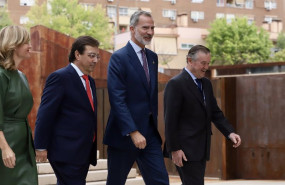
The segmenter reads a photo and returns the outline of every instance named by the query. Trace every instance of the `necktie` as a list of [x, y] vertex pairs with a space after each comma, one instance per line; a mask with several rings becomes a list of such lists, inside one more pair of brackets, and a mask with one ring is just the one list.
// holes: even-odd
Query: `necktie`
[[149, 74], [148, 69], [146, 57], [145, 50], [143, 49], [141, 50], [143, 63], [143, 68], [145, 72], [145, 73], [148, 83], [150, 82]]
[[204, 104], [206, 107], [206, 102], [204, 93], [202, 87], [202, 83], [201, 79], [196, 78], [195, 81], [197, 82], [197, 86], [199, 90], [200, 91], [202, 96], [203, 96]]
[[91, 90], [88, 77], [87, 75], [84, 75], [82, 76], [86, 83], [86, 91], [91, 105], [94, 112], [94, 107], [93, 100], [91, 92]]
[[[86, 85], [86, 91], [91, 105], [94, 112], [94, 107], [93, 100], [91, 92], [90, 83], [89, 82], [88, 75], [84, 75], [82, 76], [85, 81]], [[96, 138], [95, 132], [94, 131], [93, 142], [95, 142], [95, 138]]]
[[202, 86], [201, 79], [196, 78], [195, 80], [197, 84], [199, 91], [203, 94]]

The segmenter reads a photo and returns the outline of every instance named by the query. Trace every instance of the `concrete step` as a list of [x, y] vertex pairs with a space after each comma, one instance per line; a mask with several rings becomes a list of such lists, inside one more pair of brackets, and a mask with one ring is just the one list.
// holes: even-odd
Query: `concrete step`
[[[108, 170], [98, 170], [96, 171], [89, 171], [86, 180], [88, 182], [93, 182], [102, 181], [106, 181], [107, 177]], [[57, 181], [56, 178], [55, 174], [40, 174], [42, 175], [38, 175], [39, 180], [39, 184], [42, 185], [49, 185], [56, 184]], [[136, 178], [137, 174], [136, 169], [134, 168], [132, 168], [128, 176], [128, 178]]]
[[[97, 165], [95, 166], [90, 165], [88, 174], [86, 179], [87, 183], [87, 185], [106, 185], [107, 173], [108, 175], [107, 166], [107, 159], [98, 159], [97, 161]], [[38, 177], [39, 181], [39, 185], [55, 185], [57, 180], [53, 170], [49, 162], [45, 163], [37, 163]], [[141, 177], [137, 177], [137, 172], [135, 168], [132, 168], [128, 176], [128, 178], [126, 182], [126, 185], [146, 185]], [[97, 154], [98, 158], [99, 156], [99, 150]]]
[[[131, 178], [127, 179], [126, 184], [124, 185], [145, 185], [145, 184], [142, 177], [138, 177], [134, 178]], [[106, 185], [106, 181], [101, 181], [97, 182], [91, 182], [85, 184], [87, 185]]]

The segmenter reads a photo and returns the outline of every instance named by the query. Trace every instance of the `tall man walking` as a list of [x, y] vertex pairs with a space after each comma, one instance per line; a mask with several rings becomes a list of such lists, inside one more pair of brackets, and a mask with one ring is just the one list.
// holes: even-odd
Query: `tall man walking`
[[88, 75], [93, 71], [95, 66], [99, 59], [99, 42], [94, 38], [87, 36], [81, 36], [74, 41], [69, 56], [69, 65], [52, 73], [47, 79], [37, 117], [35, 132], [35, 139], [36, 157], [37, 161], [42, 162], [48, 158], [57, 178], [57, 185], [86, 185], [86, 178], [90, 164], [96, 165], [97, 161], [97, 145], [96, 141], [97, 121], [97, 109], [95, 81]]
[[238, 147], [241, 142], [240, 136], [234, 133], [234, 129], [227, 120], [218, 106], [213, 93], [211, 82], [205, 77], [205, 73], [209, 66], [210, 60], [210, 50], [202, 45], [196, 45], [189, 50], [187, 57], [187, 65], [180, 74], [171, 79], [165, 88], [164, 101], [165, 133], [166, 137], [166, 148], [178, 170], [179, 174], [184, 185], [204, 185], [204, 178], [206, 162], [210, 158], [211, 124], [212, 121], [227, 139], [228, 138], [234, 143], [233, 147]]
[[114, 53], [111, 57], [108, 69], [108, 90], [111, 109], [104, 137], [104, 144], [108, 145], [108, 172], [107, 185], [124, 185], [128, 174], [135, 161], [136, 161], [141, 172], [146, 185], [165, 185], [169, 184], [168, 176], [164, 162], [161, 147], [161, 139], [157, 129], [158, 97], [158, 59], [156, 54], [144, 46], [150, 43], [154, 34], [154, 23], [152, 17], [148, 12], [142, 11], [137, 11], [131, 16], [130, 23], [131, 39], [126, 46]]

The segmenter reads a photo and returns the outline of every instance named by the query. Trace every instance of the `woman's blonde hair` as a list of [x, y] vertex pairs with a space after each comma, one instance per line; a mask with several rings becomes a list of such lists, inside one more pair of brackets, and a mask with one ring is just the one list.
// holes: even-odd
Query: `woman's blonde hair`
[[14, 25], [10, 26], [7, 26], [1, 29], [0, 34], [0, 66], [7, 70], [16, 70], [15, 62], [13, 58], [13, 56], [14, 52], [17, 47], [29, 42], [30, 40], [30, 35], [28, 31], [23, 27]]

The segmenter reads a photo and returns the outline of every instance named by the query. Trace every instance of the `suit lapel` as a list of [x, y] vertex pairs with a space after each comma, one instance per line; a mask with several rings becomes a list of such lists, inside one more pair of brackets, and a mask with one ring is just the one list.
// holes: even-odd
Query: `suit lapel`
[[197, 98], [204, 108], [205, 108], [204, 99], [203, 101], [203, 96], [201, 96], [201, 93], [197, 87], [197, 86], [192, 78], [185, 69], [183, 69], [182, 74], [186, 80], [187, 81], [186, 83], [187, 87], [196, 98]]
[[[81, 92], [80, 93], [82, 96], [82, 100], [85, 101], [84, 104], [89, 105], [90, 109], [93, 111], [87, 94], [86, 89], [85, 89], [81, 79], [76, 71], [71, 65], [70, 63], [69, 66], [67, 68], [71, 75], [71, 81], [77, 85], [74, 86], [78, 87], [77, 90]], [[89, 80], [90, 82], [90, 77]], [[92, 92], [93, 94], [93, 89]], [[94, 102], [94, 97], [93, 99]], [[94, 96], [94, 94], [92, 95]], [[94, 105], [95, 107], [95, 104]]]
[[[71, 81], [73, 81], [76, 85], [77, 87], [78, 85], [78, 88], [81, 94], [83, 94], [84, 91], [86, 94], [87, 94], [82, 82], [79, 76], [76, 71], [71, 65], [70, 63], [67, 68], [69, 72], [71, 75]], [[87, 95], [86, 97], [88, 98]]]
[[202, 79], [202, 84], [205, 97], [206, 107], [207, 112], [210, 112], [210, 106], [209, 106], [211, 102], [209, 98], [210, 96], [210, 94], [209, 94], [211, 91], [210, 86], [206, 84], [204, 79]]
[[155, 85], [156, 81], [155, 79], [156, 77], [156, 73], [155, 69], [156, 61], [154, 61], [154, 60], [149, 53], [148, 49], [146, 49], [146, 53], [148, 65], [149, 71], [150, 82], [149, 86], [150, 84], [150, 89], [152, 90], [154, 89], [156, 84]]
[[147, 90], [148, 92], [149, 94], [150, 92], [149, 84], [148, 84], [146, 76], [142, 65], [141, 64], [139, 59], [137, 55], [132, 47], [130, 43], [127, 44], [128, 54], [130, 58], [130, 63], [134, 68], [135, 70], [142, 80], [142, 82]]

